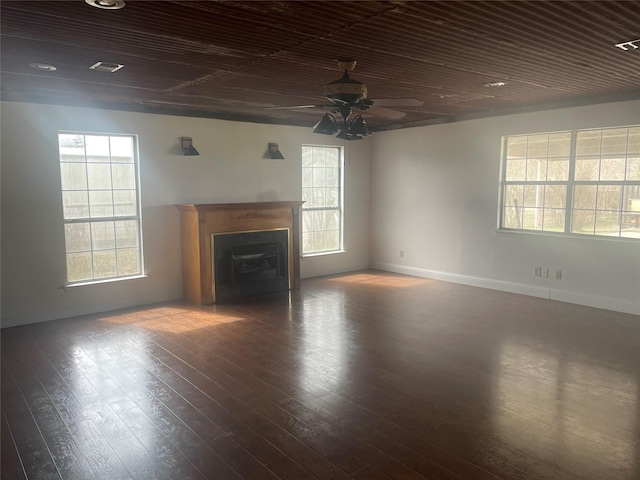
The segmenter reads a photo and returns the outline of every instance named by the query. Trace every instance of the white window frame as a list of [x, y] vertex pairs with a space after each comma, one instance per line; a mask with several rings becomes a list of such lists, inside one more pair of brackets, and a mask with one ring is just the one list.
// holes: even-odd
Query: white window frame
[[[338, 184], [337, 205], [316, 205], [310, 195], [312, 191], [308, 189], [321, 188], [326, 188], [323, 186], [305, 185], [305, 168], [318, 169], [324, 169], [324, 166], [316, 167], [315, 165], [305, 166], [303, 157], [303, 174], [302, 178], [303, 198], [303, 202], [301, 216], [301, 234], [302, 238], [301, 247], [301, 255], [304, 257], [332, 254], [344, 252], [344, 149], [342, 146], [330, 145], [321, 145], [306, 144], [302, 145], [302, 153], [305, 148], [318, 149], [334, 149], [338, 151], [338, 159], [339, 175]], [[305, 233], [308, 233], [307, 227], [312, 224], [312, 215], [322, 212], [338, 212], [338, 244], [335, 248], [315, 249], [310, 250], [306, 247], [311, 241], [305, 241]], [[335, 229], [328, 229], [326, 224], [324, 229], [313, 230], [313, 232], [323, 232], [335, 231]]]
[[[112, 134], [76, 131], [58, 131], [59, 158], [61, 173], [61, 187], [63, 210], [63, 222], [65, 233], [65, 254], [67, 261], [67, 286], [76, 286], [145, 277], [144, 266], [139, 169], [138, 140], [137, 135], [129, 134]], [[86, 188], [65, 188], [63, 176], [63, 165], [83, 165], [86, 184]], [[88, 156], [86, 137], [107, 137], [108, 148], [103, 153], [109, 161], [91, 162], [87, 160]], [[80, 278], [71, 278], [70, 262], [74, 254], [91, 254], [91, 275]], [[65, 193], [73, 193], [87, 194], [86, 215], [68, 215], [65, 203]], [[114, 174], [113, 165], [133, 165], [133, 188], [115, 188], [113, 184]], [[100, 188], [91, 188], [88, 169], [92, 165], [108, 165], [110, 187]], [[131, 150], [132, 162], [113, 162], [115, 155], [112, 151], [112, 138], [123, 138], [131, 140]], [[66, 161], [72, 154], [63, 152], [61, 141], [64, 136], [83, 136], [83, 146], [74, 153], [78, 159], [78, 152], [83, 151], [84, 160]], [[110, 193], [112, 211], [111, 215], [99, 215], [92, 211], [91, 193]], [[82, 249], [73, 249], [68, 234], [70, 226], [86, 226], [88, 230], [88, 241]], [[135, 189], [135, 212], [129, 208], [127, 212], [118, 214], [116, 196], [114, 192], [131, 192]], [[113, 261], [107, 263], [115, 269], [115, 274], [96, 272], [96, 257], [101, 254], [108, 255], [113, 252]], [[118, 264], [119, 254], [124, 254], [125, 250], [137, 251], [137, 257], [129, 271], [119, 271]], [[101, 248], [95, 244], [99, 242], [97, 231], [100, 227], [108, 230], [111, 222], [113, 229], [113, 246]], [[131, 245], [131, 237], [127, 238], [119, 237], [123, 244], [118, 245], [118, 226], [135, 232], [135, 244]]]
[[[640, 125], [575, 130], [570, 131], [503, 136], [500, 176], [500, 190], [498, 212], [498, 231], [524, 232], [534, 234], [551, 234], [582, 237], [593, 237], [636, 241], [640, 239], [640, 210], [636, 211], [636, 202], [631, 203], [631, 198], [640, 200], [640, 178], [631, 167], [635, 169], [640, 161], [640, 152], [636, 146], [629, 152], [629, 131], [637, 135]], [[521, 140], [545, 135], [551, 137], [555, 135], [570, 135], [570, 142], [567, 148], [568, 168], [566, 179], [526, 179], [507, 180], [507, 162], [515, 158], [509, 158], [509, 139]], [[603, 153], [601, 142], [599, 153], [582, 154], [578, 145], [579, 135], [627, 129], [627, 144], [625, 153]], [[555, 225], [546, 230], [544, 220], [529, 228], [525, 226], [527, 210], [533, 211], [537, 209], [544, 218], [545, 212], [564, 213], [564, 220], [560, 226]], [[527, 191], [534, 192], [536, 197], [545, 193], [547, 188], [559, 191], [566, 187], [566, 195], [563, 203], [547, 208], [544, 202], [540, 204], [536, 198], [534, 206], [526, 201]], [[625, 179], [602, 179], [602, 161], [613, 161], [624, 162]], [[576, 173], [576, 164], [587, 160], [597, 162], [598, 179], [578, 179]], [[608, 189], [615, 191], [619, 189], [617, 210], [599, 207], [598, 195]], [[576, 193], [578, 188], [592, 188], [595, 194], [594, 208], [585, 208], [577, 204]], [[584, 212], [594, 215], [593, 231], [579, 231], [576, 226], [577, 216]], [[619, 218], [617, 234], [598, 229], [598, 219], [607, 217]], [[517, 212], [516, 202], [505, 199], [508, 188], [514, 186], [513, 192], [523, 186], [523, 203], [519, 207], [523, 212]], [[504, 224], [513, 221], [513, 211], [521, 221], [518, 227]], [[528, 152], [525, 161], [533, 160], [539, 161], [540, 157], [528, 156]], [[547, 161], [553, 160], [553, 156], [547, 156]], [[564, 153], [555, 159], [565, 158]], [[508, 215], [512, 215], [509, 220], [505, 219]]]

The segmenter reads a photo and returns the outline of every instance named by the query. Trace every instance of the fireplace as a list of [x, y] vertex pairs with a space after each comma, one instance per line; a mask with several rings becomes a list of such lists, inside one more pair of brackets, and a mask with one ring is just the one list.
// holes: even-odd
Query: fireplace
[[213, 249], [215, 280], [216, 302], [224, 302], [262, 294], [284, 291], [289, 290], [288, 259], [288, 231], [283, 229], [270, 231], [247, 232], [213, 235]]
[[251, 296], [300, 288], [299, 209], [303, 202], [289, 201], [227, 204], [190, 204], [176, 205], [181, 212], [182, 228], [183, 274], [184, 294], [186, 300], [201, 305], [238, 300]]

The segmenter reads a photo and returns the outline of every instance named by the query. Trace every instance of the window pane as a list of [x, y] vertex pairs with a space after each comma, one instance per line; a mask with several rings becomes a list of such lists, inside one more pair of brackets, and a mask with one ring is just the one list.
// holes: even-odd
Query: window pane
[[545, 185], [544, 205], [545, 209], [564, 209], [566, 205], [566, 197], [567, 187], [564, 185]]
[[550, 181], [567, 181], [569, 174], [569, 166], [570, 160], [567, 156], [567, 158], [550, 158], [548, 162], [548, 166], [547, 179]]
[[543, 205], [544, 193], [544, 185], [526, 185], [524, 188], [524, 207], [540, 207]]
[[339, 168], [326, 168], [326, 185], [329, 187], [334, 187], [339, 188], [340, 184], [340, 172]]
[[62, 192], [63, 206], [63, 215], [64, 219], [70, 219], [87, 218], [89, 215], [89, 208], [88, 191], [66, 191]]
[[108, 278], [117, 276], [116, 265], [116, 259], [115, 250], [106, 250], [104, 251], [96, 251], [93, 255], [93, 260], [94, 278]]
[[596, 228], [595, 233], [601, 235], [619, 235], [620, 227], [620, 217], [619, 213], [615, 212], [601, 212], [599, 210], [596, 214]]
[[339, 189], [337, 188], [327, 188], [326, 190], [325, 188], [326, 199], [325, 197], [327, 207], [338, 207], [339, 205]]
[[597, 201], [597, 210], [612, 210], [618, 212], [620, 208], [621, 186], [602, 185], [598, 186]]
[[61, 163], [60, 167], [61, 169], [61, 180], [62, 190], [85, 190], [87, 187], [87, 180], [85, 164], [83, 163]]
[[627, 128], [622, 128], [620, 129], [607, 129], [602, 132], [602, 155], [615, 154], [625, 154], [627, 150]]
[[331, 148], [326, 150], [326, 167], [331, 168], [338, 169], [340, 165], [340, 150], [337, 148]]
[[65, 240], [67, 252], [85, 252], [91, 250], [91, 244], [90, 225], [87, 223], [74, 223], [65, 225]]
[[521, 229], [522, 227], [521, 208], [515, 207], [505, 207], [503, 210], [503, 227], [508, 228]]
[[138, 223], [134, 220], [130, 220], [128, 221], [119, 221], [115, 222], [115, 238], [116, 242], [115, 244], [117, 248], [130, 247], [139, 246], [138, 235]]
[[313, 186], [316, 187], [325, 187], [325, 169], [323, 168], [314, 168], [313, 171]]
[[321, 168], [326, 166], [326, 149], [322, 148], [316, 148], [315, 150], [314, 148], [313, 159], [313, 167], [316, 168]]
[[111, 189], [106, 191], [90, 191], [89, 194], [90, 215], [92, 218], [105, 217], [110, 217], [114, 215], [113, 204], [113, 195]]
[[523, 228], [526, 229], [537, 230], [541, 230], [542, 228], [543, 213], [541, 208], [524, 208], [523, 215]]
[[546, 179], [546, 173], [547, 163], [546, 158], [538, 159], [532, 158], [527, 159], [527, 172], [526, 181], [542, 181]]
[[110, 137], [111, 155], [111, 161], [114, 163], [127, 163], [134, 164], [134, 158], [133, 139], [130, 137], [123, 137], [113, 136]]
[[567, 157], [570, 155], [571, 139], [571, 132], [559, 132], [561, 133], [549, 134], [549, 157]]
[[577, 133], [576, 150], [576, 156], [593, 155], [600, 155], [601, 132], [599, 129], [595, 131], [583, 131]]
[[128, 248], [126, 249], [121, 249], [117, 250], [117, 261], [118, 275], [134, 275], [140, 273], [139, 249], [135, 248]]
[[100, 136], [86, 135], [85, 138], [87, 162], [109, 162], [110, 158], [109, 137], [101, 135]]
[[575, 180], [580, 181], [597, 181], [599, 177], [599, 169], [600, 159], [599, 157], [595, 158], [590, 158], [576, 159], [575, 174]]
[[315, 207], [322, 207], [326, 206], [326, 200], [325, 189], [323, 188], [314, 188], [313, 191], [313, 203]]
[[135, 189], [135, 175], [134, 166], [131, 164], [113, 164], [111, 168], [112, 169], [113, 187], [115, 189]]
[[60, 158], [61, 162], [80, 162], [84, 163], [85, 159], [84, 136], [82, 135], [75, 135], [61, 134], [59, 137], [59, 142]]
[[327, 229], [331, 229], [338, 230], [340, 227], [340, 212], [337, 210], [333, 210], [331, 211], [327, 211], [326, 214], [326, 221]]
[[597, 192], [597, 185], [577, 185], [574, 189], [573, 208], [578, 209], [590, 209], [595, 210], [596, 206]]
[[548, 231], [553, 231], [560, 232], [564, 231], [565, 225], [565, 213], [564, 209], [544, 209], [544, 221], [543, 230]]
[[91, 225], [91, 232], [92, 246], [93, 250], [103, 250], [115, 248], [115, 233], [114, 222], [96, 222]]
[[593, 234], [595, 229], [595, 211], [588, 211], [576, 210], [573, 212], [572, 223], [572, 232], [580, 234]]
[[326, 251], [326, 232], [322, 231], [319, 232], [315, 230], [312, 234], [313, 242], [313, 246], [312, 244], [313, 251], [318, 252]]
[[305, 187], [313, 187], [313, 169], [311, 168], [303, 168], [302, 171], [302, 186]]
[[640, 153], [640, 127], [633, 127], [629, 128], [628, 135], [628, 153], [635, 154]]
[[135, 216], [137, 212], [136, 209], [137, 204], [136, 201], [136, 190], [119, 190], [113, 192], [114, 208], [114, 216]]
[[339, 230], [328, 230], [326, 233], [326, 250], [338, 250], [340, 246], [339, 239]]
[[313, 230], [316, 231], [322, 230], [326, 229], [326, 212], [324, 211], [314, 211], [313, 214]]
[[505, 188], [505, 193], [503, 203], [506, 206], [523, 206], [524, 185], [506, 185]]
[[507, 159], [522, 159], [526, 158], [527, 154], [527, 136], [516, 136], [514, 137], [509, 137], [507, 141]]
[[626, 180], [640, 180], [640, 157], [628, 157], [627, 161], [626, 176]]
[[109, 164], [87, 164], [88, 185], [90, 189], [112, 189], [111, 178], [111, 169]]
[[302, 151], [302, 163], [303, 169], [312, 167], [313, 163], [313, 148], [303, 146]]
[[305, 203], [304, 202], [303, 208], [310, 208], [315, 206], [313, 202], [313, 189], [311, 188], [303, 188], [302, 191], [302, 199]]
[[535, 135], [529, 136], [528, 140], [527, 157], [530, 159], [534, 158], [546, 160], [546, 158], [548, 155], [548, 135]]
[[625, 160], [624, 156], [623, 158], [602, 158], [600, 165], [600, 180], [606, 181], [619, 180], [624, 180], [625, 176]]
[[518, 159], [516, 160], [507, 160], [506, 173], [506, 181], [525, 181], [526, 165], [526, 159]]
[[68, 253], [66, 257], [67, 263], [67, 273], [68, 281], [73, 282], [93, 279], [92, 260], [92, 254], [88, 251], [83, 253]]

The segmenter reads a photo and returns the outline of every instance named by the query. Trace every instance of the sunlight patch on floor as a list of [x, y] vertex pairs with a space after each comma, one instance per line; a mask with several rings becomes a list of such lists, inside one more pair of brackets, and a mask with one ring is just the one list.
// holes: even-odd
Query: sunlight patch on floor
[[365, 283], [369, 285], [374, 285], [386, 287], [405, 288], [434, 282], [434, 280], [425, 278], [406, 276], [397, 276], [366, 273], [354, 274], [332, 279], [329, 281], [340, 283]]

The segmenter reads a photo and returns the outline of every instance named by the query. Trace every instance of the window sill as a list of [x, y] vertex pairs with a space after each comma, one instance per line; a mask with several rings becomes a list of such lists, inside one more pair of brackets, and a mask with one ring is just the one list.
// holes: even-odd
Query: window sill
[[117, 278], [113, 278], [102, 280], [95, 280], [83, 282], [70, 283], [63, 286], [62, 289], [94, 285], [110, 283], [118, 282], [136, 279], [146, 278], [149, 276], [146, 274], [142, 274], [140, 275], [130, 276]]
[[338, 250], [336, 251], [324, 252], [305, 254], [301, 255], [301, 259], [307, 258], [323, 256], [330, 255], [346, 253], [346, 250]]
[[636, 243], [640, 241], [640, 238], [599, 235], [586, 235], [558, 232], [536, 231], [510, 230], [496, 229], [494, 232], [495, 236], [518, 238], [532, 238], [541, 237], [563, 239], [582, 239], [592, 241], [596, 240], [608, 242], [613, 242]]

